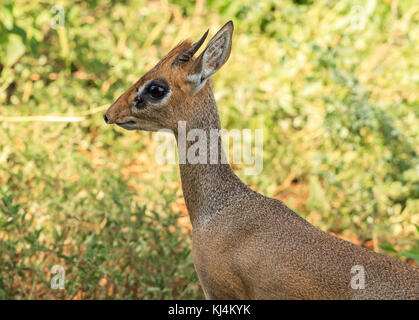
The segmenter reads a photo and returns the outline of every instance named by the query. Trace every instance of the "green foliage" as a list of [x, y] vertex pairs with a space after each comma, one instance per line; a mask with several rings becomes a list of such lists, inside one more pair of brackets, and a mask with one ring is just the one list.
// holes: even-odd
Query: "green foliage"
[[[261, 175], [245, 176], [240, 165], [235, 170], [245, 182], [266, 195], [279, 198], [318, 227], [363, 244], [372, 239], [374, 249], [409, 261], [418, 260], [419, 186], [419, 76], [419, 6], [415, 0], [398, 1], [255, 1], [145, 1], [29, 2], [7, 0], [2, 2], [0, 14], [0, 299], [71, 299], [137, 299], [204, 298], [190, 256], [191, 241], [176, 166], [159, 166], [153, 155], [157, 144], [152, 134], [131, 132], [104, 125], [101, 114], [92, 109], [112, 102], [177, 43], [185, 38], [198, 39], [209, 26], [212, 34], [230, 18], [236, 23], [231, 59], [215, 77], [215, 92], [224, 128], [264, 129], [264, 167]], [[46, 115], [87, 115], [84, 121], [71, 123], [51, 122], [11, 122], [10, 117]], [[66, 273], [66, 290], [50, 290], [51, 269], [52, 265], [63, 265]], [[351, 11], [356, 4], [365, 7], [366, 23], [363, 29], [353, 28]], [[62, 5], [65, 13], [64, 29], [51, 29], [53, 5]]]
[[[182, 298], [197, 294], [197, 279], [190, 257], [189, 242], [177, 224], [178, 214], [162, 215], [153, 210], [149, 211], [137, 204], [130, 206], [133, 194], [126, 191], [127, 185], [114, 176], [106, 190], [110, 193], [110, 198], [104, 198], [91, 206], [84, 206], [84, 210], [90, 214], [90, 221], [68, 214], [51, 216], [47, 227], [37, 227], [35, 216], [28, 213], [22, 203], [15, 201], [16, 197], [6, 188], [1, 192], [0, 228], [7, 238], [0, 242], [2, 254], [0, 258], [2, 269], [0, 280], [0, 299], [19, 298], [95, 298], [110, 299], [114, 298], [135, 299], [165, 299]], [[54, 291], [50, 289], [49, 278], [49, 271], [54, 264], [62, 265], [65, 269], [65, 291]], [[167, 206], [174, 200], [170, 197], [164, 197]], [[47, 208], [52, 212], [59, 201]], [[47, 233], [51, 238], [45, 237]]]

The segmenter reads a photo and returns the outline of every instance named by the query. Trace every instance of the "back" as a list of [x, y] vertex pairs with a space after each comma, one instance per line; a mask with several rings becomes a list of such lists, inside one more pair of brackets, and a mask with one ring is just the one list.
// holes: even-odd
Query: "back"
[[[194, 228], [194, 242], [193, 253], [197, 271], [206, 293], [210, 298], [267, 299], [419, 299], [419, 271], [404, 262], [379, 254], [328, 234], [313, 226], [277, 200], [258, 195], [254, 199], [238, 202], [227, 210], [214, 216], [211, 220]], [[357, 273], [351, 273], [354, 267], [358, 271], [360, 266], [365, 272], [364, 288], [355, 289], [351, 288], [351, 281]]]

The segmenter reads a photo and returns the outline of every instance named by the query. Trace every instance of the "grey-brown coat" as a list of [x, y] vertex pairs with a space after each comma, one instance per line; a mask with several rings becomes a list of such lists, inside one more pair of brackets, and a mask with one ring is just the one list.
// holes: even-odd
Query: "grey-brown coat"
[[[183, 192], [193, 229], [193, 260], [207, 299], [419, 299], [419, 271], [406, 263], [371, 251], [323, 232], [306, 221], [284, 205], [281, 201], [268, 198], [250, 189], [235, 175], [230, 166], [219, 162], [218, 164], [180, 164], [180, 170]], [[211, 129], [220, 129], [220, 123], [216, 104], [212, 91], [211, 76], [226, 62], [230, 55], [233, 26], [231, 20], [218, 31], [198, 58], [192, 58], [206, 38], [207, 33], [196, 43], [182, 42], [111, 105], [103, 117], [107, 123], [116, 123], [126, 129], [155, 131], [161, 129], [170, 129], [177, 135], [179, 121], [185, 121], [187, 131], [197, 128], [203, 130], [208, 134]], [[365, 272], [365, 288], [352, 287], [353, 267], [361, 266]], [[223, 151], [219, 146], [219, 160]], [[193, 142], [188, 142], [186, 148], [190, 147]]]

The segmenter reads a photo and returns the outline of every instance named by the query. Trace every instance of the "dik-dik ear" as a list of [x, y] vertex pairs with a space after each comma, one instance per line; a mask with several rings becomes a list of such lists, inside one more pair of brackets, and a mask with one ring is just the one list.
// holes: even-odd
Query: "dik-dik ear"
[[229, 21], [224, 25], [210, 41], [207, 46], [198, 58], [194, 62], [189, 70], [187, 78], [189, 82], [193, 83], [194, 87], [193, 91], [196, 92], [203, 88], [208, 78], [222, 67], [228, 59], [231, 51], [233, 30], [234, 30], [233, 22]]

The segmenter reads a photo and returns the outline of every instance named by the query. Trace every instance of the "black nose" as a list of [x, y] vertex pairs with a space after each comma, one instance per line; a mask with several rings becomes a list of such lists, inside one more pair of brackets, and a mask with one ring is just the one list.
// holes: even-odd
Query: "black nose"
[[103, 116], [104, 121], [107, 123], [109, 122], [109, 120], [107, 116], [106, 115], [105, 113]]

